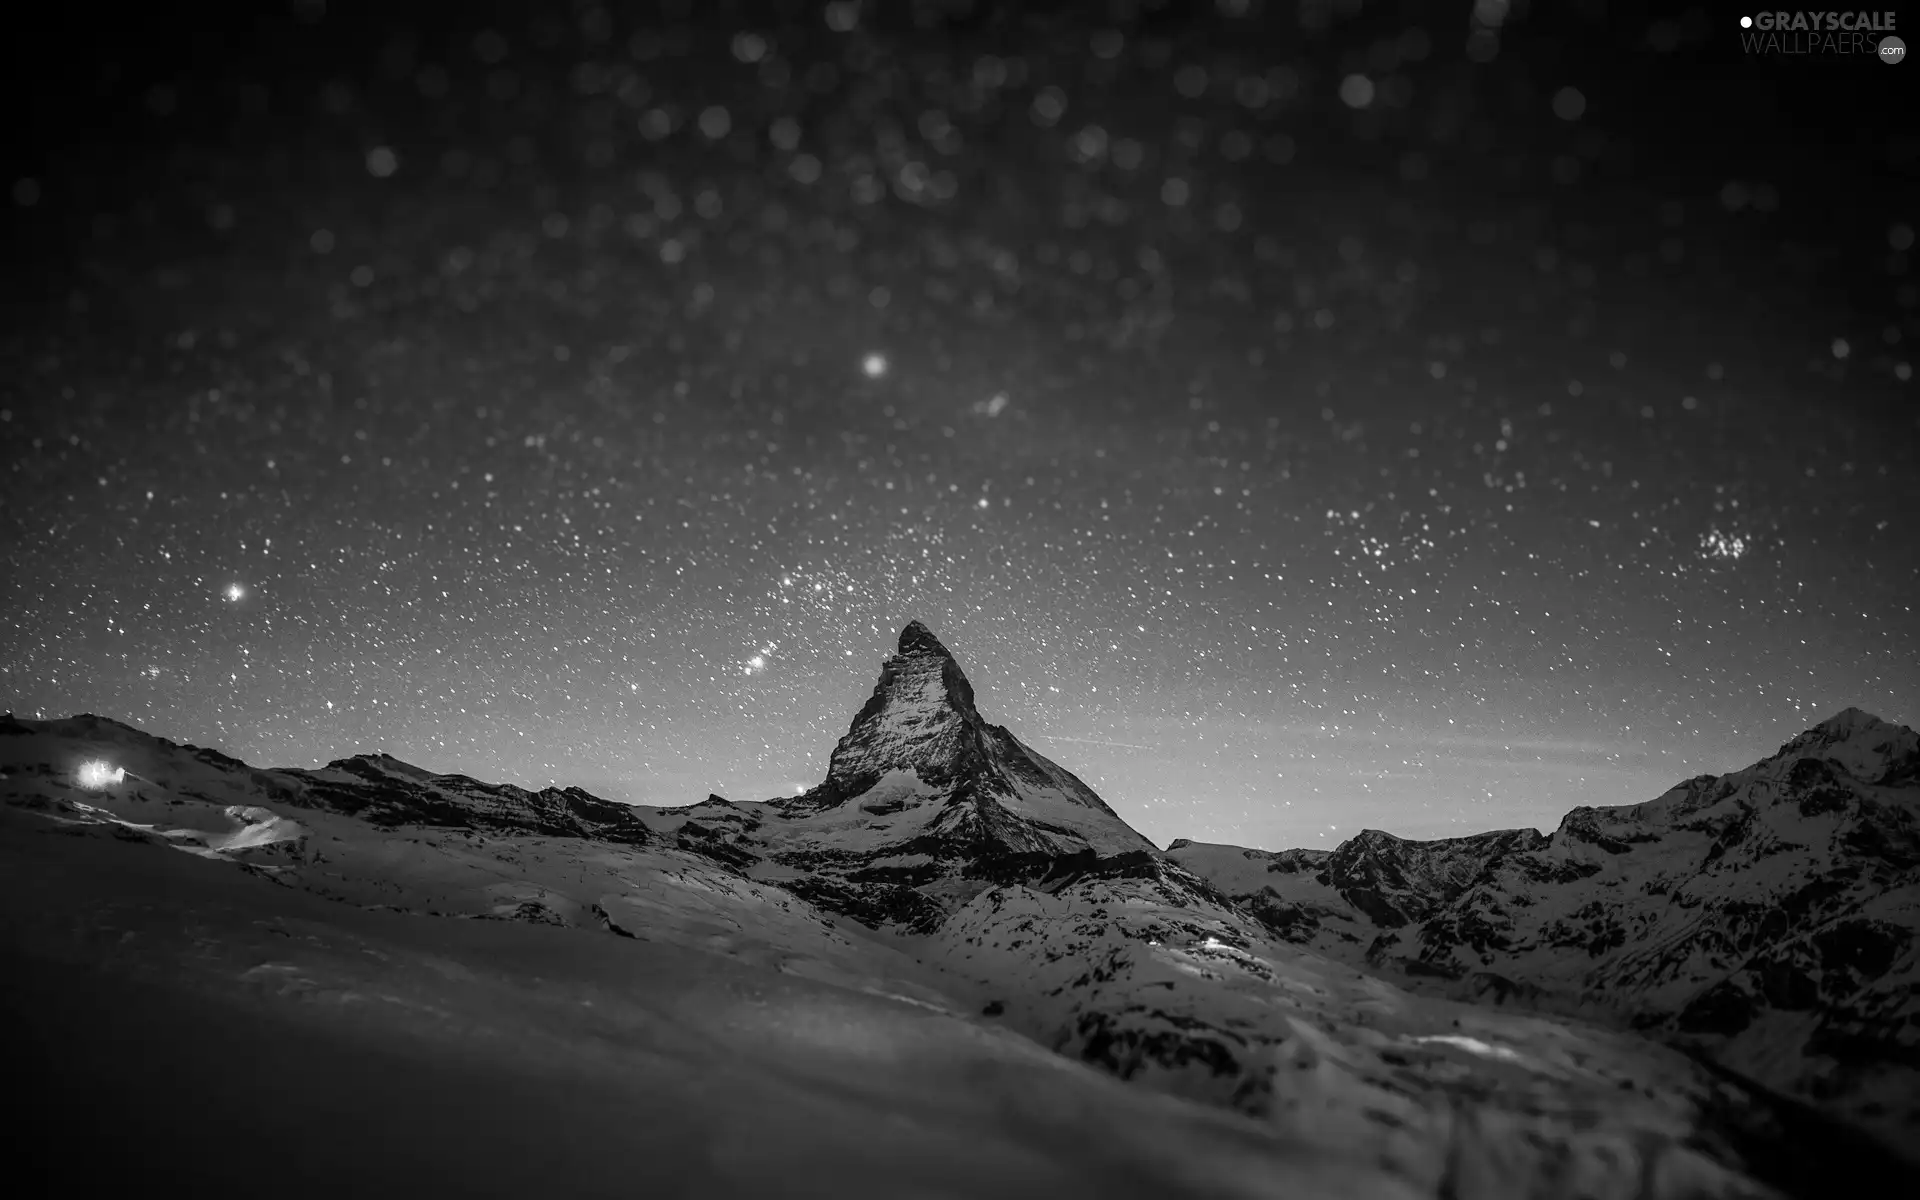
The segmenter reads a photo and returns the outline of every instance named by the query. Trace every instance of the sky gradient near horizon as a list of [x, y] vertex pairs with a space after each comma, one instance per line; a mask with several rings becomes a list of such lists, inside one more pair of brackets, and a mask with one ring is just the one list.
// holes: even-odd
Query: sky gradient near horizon
[[[504, 5], [494, 27], [367, 28], [288, 53], [103, 70], [117, 125], [44, 136], [41, 161], [9, 181], [8, 241], [38, 267], [10, 284], [0, 400], [0, 704], [39, 717], [89, 710], [273, 766], [381, 750], [433, 769], [661, 805], [790, 794], [816, 782], [906, 620], [927, 621], [969, 672], [983, 715], [1081, 776], [1148, 837], [1325, 847], [1367, 826], [1415, 837], [1554, 823], [1571, 806], [1639, 802], [1694, 774], [1738, 769], [1848, 705], [1906, 725], [1920, 719], [1920, 580], [1913, 145], [1892, 135], [1677, 151], [1629, 109], [1665, 59], [1599, 72], [1513, 29], [1387, 17], [1237, 28], [1227, 16], [931, 30], [800, 5], [787, 23], [626, 22], [591, 6], [559, 25]], [[1756, 68], [1729, 76], [1733, 108], [1792, 100]]]

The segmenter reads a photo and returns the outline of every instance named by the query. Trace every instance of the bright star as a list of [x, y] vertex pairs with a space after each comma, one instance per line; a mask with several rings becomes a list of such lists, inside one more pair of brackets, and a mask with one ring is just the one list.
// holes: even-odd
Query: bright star
[[879, 378], [887, 372], [889, 364], [885, 357], [877, 353], [866, 355], [862, 363], [862, 371], [870, 378]]

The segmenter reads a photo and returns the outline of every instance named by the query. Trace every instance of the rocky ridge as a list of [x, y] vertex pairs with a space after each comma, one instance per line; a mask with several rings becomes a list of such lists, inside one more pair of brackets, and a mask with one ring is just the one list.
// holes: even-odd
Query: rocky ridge
[[1435, 994], [1587, 1016], [1659, 1034], [1789, 1094], [1834, 1108], [1898, 1143], [1920, 1140], [1920, 758], [1914, 733], [1851, 708], [1807, 731], [1758, 764], [1725, 776], [1698, 776], [1641, 805], [1574, 809], [1549, 836], [1526, 830], [1431, 842], [1407, 841], [1369, 830], [1325, 855], [1175, 842], [1168, 856], [1215, 885], [1278, 937]]

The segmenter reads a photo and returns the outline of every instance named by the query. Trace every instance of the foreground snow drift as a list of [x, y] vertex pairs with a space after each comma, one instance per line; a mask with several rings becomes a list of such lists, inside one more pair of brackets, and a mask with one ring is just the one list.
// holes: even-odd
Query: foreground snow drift
[[14, 809], [0, 815], [0, 935], [16, 1094], [35, 1098], [39, 1163], [64, 1192], [129, 1179], [209, 1193], [350, 1194], [797, 1196], [1366, 1196], [1403, 1194], [1373, 1170], [1267, 1137], [1238, 1118], [1127, 1087], [1008, 1035], [903, 999], [761, 967], [695, 946], [508, 921], [433, 919], [336, 903], [247, 872], [112, 835], [113, 825], [55, 825]]

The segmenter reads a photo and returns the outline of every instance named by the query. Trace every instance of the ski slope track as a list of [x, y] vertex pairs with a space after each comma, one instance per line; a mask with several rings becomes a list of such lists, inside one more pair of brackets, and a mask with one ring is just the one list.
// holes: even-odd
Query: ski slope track
[[[1916, 967], [1916, 736], [1850, 709], [1741, 773], [1693, 780], [1644, 805], [1575, 811], [1549, 836], [1527, 829], [1421, 843], [1370, 830], [1330, 852], [1149, 843], [1074, 775], [983, 718], [960, 663], [928, 628], [911, 623], [815, 788], [795, 797], [657, 808], [615, 804], [574, 788], [526, 791], [363, 754], [315, 770], [265, 769], [94, 716], [0, 722], [0, 943], [17, 1071], [37, 1071], [42, 1121], [23, 1142], [63, 1181], [177, 1183], [215, 1195], [252, 1189], [290, 1138], [325, 1150], [286, 1191], [586, 1195], [794, 1196], [1786, 1197], [1913, 1188], [1920, 1006]], [[169, 1152], [212, 1120], [235, 1137], [218, 1155]], [[102, 1122], [130, 1123], [119, 1155], [89, 1140]]]

